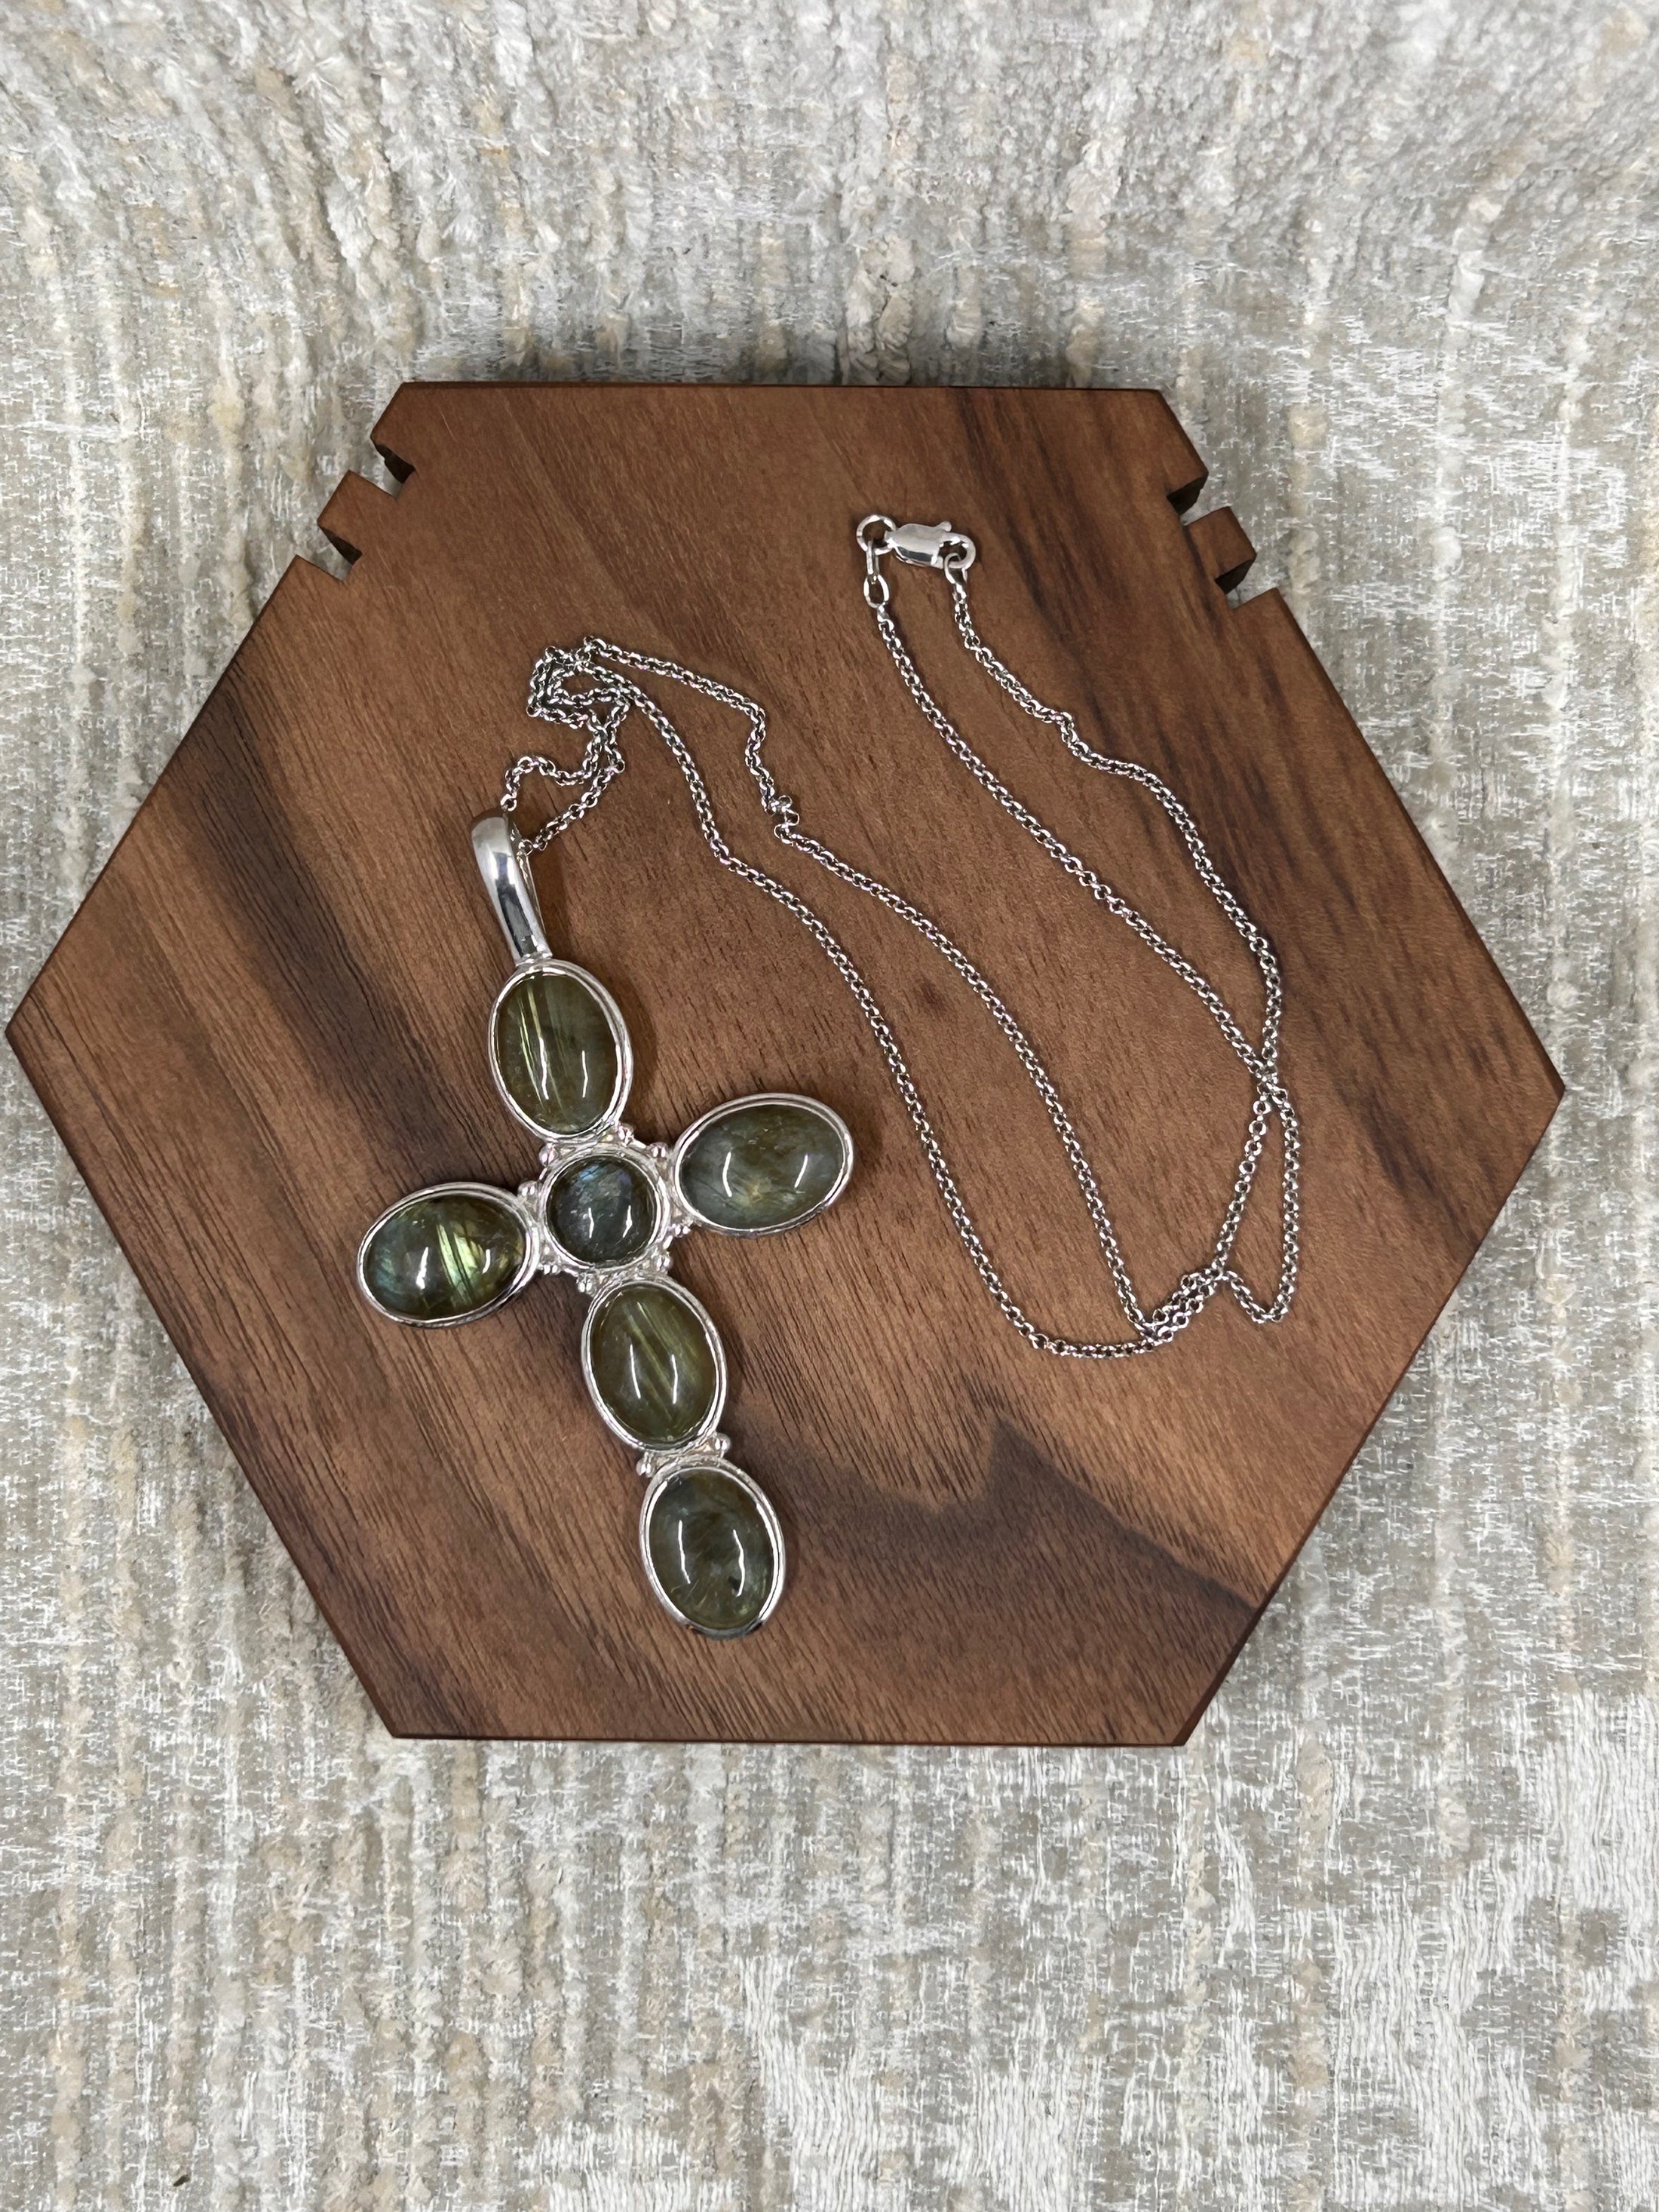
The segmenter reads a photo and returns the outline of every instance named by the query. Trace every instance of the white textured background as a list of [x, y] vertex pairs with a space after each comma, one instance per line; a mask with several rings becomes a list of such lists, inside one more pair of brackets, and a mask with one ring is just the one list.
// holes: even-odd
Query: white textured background
[[16, 1], [0, 15], [0, 636], [4, 1002], [15, 1002], [325, 498], [400, 377], [620, 376], [1135, 381], [1167, 391], [1391, 772], [1564, 1070], [1571, 1092], [1541, 1158], [1188, 1751], [1168, 1757], [421, 1747], [386, 1740], [8, 1057], [0, 1294], [0, 2203], [13, 2208], [762, 2209], [1650, 2208], [1659, 2200], [1659, 1599], [1654, 1291], [1659, 722], [1659, 12], [1538, 0], [1138, 0], [1079, 6], [380, 0]]

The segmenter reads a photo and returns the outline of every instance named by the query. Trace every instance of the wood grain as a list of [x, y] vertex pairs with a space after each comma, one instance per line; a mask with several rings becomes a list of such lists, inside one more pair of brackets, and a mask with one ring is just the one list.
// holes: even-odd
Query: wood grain
[[[1078, 1742], [1176, 1741], [1194, 1722], [1512, 1187], [1560, 1091], [1543, 1051], [1277, 594], [1227, 603], [1251, 549], [1231, 516], [1180, 523], [1203, 470], [1162, 400], [1152, 393], [422, 386], [404, 387], [377, 428], [401, 493], [347, 478], [323, 525], [356, 562], [347, 581], [292, 566], [11, 1024], [13, 1042], [228, 1438], [390, 1727], [416, 1734]], [[813, 831], [914, 896], [963, 942], [1021, 1014], [1071, 1102], [1146, 1297], [1205, 1253], [1231, 1179], [1248, 1092], [1202, 1011], [969, 785], [903, 696], [859, 597], [850, 526], [870, 507], [954, 521], [981, 542], [975, 604], [989, 641], [1097, 738], [1167, 775], [1279, 949], [1286, 975], [1285, 1068], [1305, 1124], [1307, 1251], [1296, 1311], [1273, 1333], [1217, 1307], [1164, 1354], [1105, 1369], [1042, 1359], [996, 1316], [957, 1243], [867, 1030], [817, 949], [776, 908], [712, 866], [671, 762], [632, 731], [628, 775], [539, 875], [551, 936], [618, 996], [640, 1058], [629, 1119], [655, 1137], [740, 1090], [799, 1088], [837, 1106], [860, 1146], [848, 1199], [799, 1236], [750, 1244], [692, 1239], [677, 1270], [716, 1315], [734, 1368], [726, 1428], [778, 1504], [792, 1549], [790, 1591], [763, 1636], [712, 1647], [673, 1629], [635, 1571], [635, 1479], [581, 1390], [574, 1291], [546, 1284], [477, 1328], [428, 1336], [379, 1325], [355, 1297], [350, 1261], [363, 1225], [398, 1192], [450, 1176], [517, 1182], [531, 1158], [490, 1087], [482, 1030], [503, 966], [465, 836], [526, 737], [523, 684], [541, 646], [592, 631], [690, 661], [768, 703], [774, 764]], [[968, 992], [893, 921], [766, 836], [730, 719], [702, 708], [684, 718], [734, 843], [810, 898], [851, 949], [890, 1013], [1004, 1273], [1045, 1326], [1100, 1330], [1113, 1310], [1086, 1218], [1036, 1101]], [[935, 579], [900, 577], [895, 611], [936, 691], [1008, 781], [1246, 1005], [1252, 982], [1151, 803], [1082, 770], [962, 661]], [[1245, 1262], [1268, 1279], [1273, 1188], [1246, 1222]]]

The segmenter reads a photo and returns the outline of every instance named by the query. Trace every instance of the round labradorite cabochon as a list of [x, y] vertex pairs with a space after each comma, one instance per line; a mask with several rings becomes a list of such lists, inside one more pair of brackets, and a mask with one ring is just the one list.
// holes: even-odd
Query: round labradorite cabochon
[[567, 1136], [586, 1133], [602, 1123], [616, 1102], [620, 1062], [618, 1044], [603, 1005], [587, 986], [573, 975], [532, 971], [513, 980], [499, 1000], [493, 1020], [494, 1057], [507, 1093], [524, 1116], [540, 1132]]
[[628, 1283], [600, 1297], [589, 1312], [588, 1354], [592, 1388], [600, 1405], [640, 1449], [661, 1449], [688, 1443], [700, 1435], [716, 1411], [720, 1375], [713, 1333], [693, 1305], [661, 1283]]
[[546, 1224], [563, 1250], [578, 1261], [594, 1267], [617, 1266], [635, 1258], [649, 1244], [657, 1220], [658, 1207], [654, 1188], [648, 1176], [635, 1164], [620, 1158], [602, 1156], [578, 1162], [562, 1170], [551, 1184], [546, 1204]]
[[752, 1492], [730, 1473], [714, 1465], [692, 1467], [670, 1474], [646, 1504], [643, 1546], [654, 1581], [669, 1603], [698, 1629], [715, 1636], [735, 1636], [755, 1626], [772, 1595], [781, 1565], [767, 1522]]
[[680, 1158], [678, 1172], [681, 1194], [708, 1224], [728, 1231], [766, 1231], [784, 1228], [817, 1209], [835, 1192], [848, 1165], [848, 1141], [834, 1119], [802, 1100], [758, 1100], [739, 1103], [715, 1115], [698, 1132]]
[[508, 1202], [476, 1191], [438, 1190], [410, 1196], [396, 1207], [374, 1229], [362, 1254], [362, 1278], [374, 1303], [395, 1318], [415, 1322], [459, 1320], [477, 1313], [508, 1291], [523, 1266], [526, 1251], [526, 1225]]

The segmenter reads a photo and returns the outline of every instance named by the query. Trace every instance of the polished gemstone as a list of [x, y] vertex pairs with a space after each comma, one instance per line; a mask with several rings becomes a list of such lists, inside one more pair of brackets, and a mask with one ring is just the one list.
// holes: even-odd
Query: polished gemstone
[[713, 1635], [737, 1635], [756, 1625], [772, 1592], [780, 1566], [766, 1521], [752, 1492], [732, 1474], [715, 1467], [696, 1467], [669, 1475], [649, 1502], [644, 1546], [659, 1589], [673, 1607], [696, 1627]]
[[657, 1203], [651, 1180], [635, 1164], [622, 1158], [604, 1156], [572, 1164], [556, 1178], [548, 1194], [546, 1222], [561, 1247], [574, 1259], [594, 1267], [616, 1266], [637, 1256], [649, 1243], [657, 1219]]
[[604, 1007], [590, 988], [573, 975], [532, 971], [513, 981], [500, 1000], [494, 1018], [494, 1052], [503, 1085], [514, 1104], [535, 1127], [552, 1134], [574, 1135], [590, 1132], [605, 1119], [615, 1101], [619, 1069], [619, 1049]]
[[595, 1395], [624, 1433], [641, 1449], [662, 1449], [689, 1443], [701, 1434], [715, 1412], [720, 1379], [714, 1334], [696, 1308], [661, 1283], [629, 1283], [600, 1297], [589, 1316], [589, 1361]]
[[374, 1303], [396, 1318], [414, 1322], [452, 1321], [467, 1317], [490, 1305], [510, 1288], [523, 1266], [526, 1252], [526, 1228], [523, 1218], [507, 1201], [474, 1191], [440, 1190], [410, 1197], [391, 1212], [374, 1231], [364, 1250], [362, 1273]]
[[678, 1164], [680, 1193], [696, 1212], [717, 1229], [754, 1231], [781, 1229], [812, 1212], [835, 1193], [848, 1165], [848, 1142], [835, 1121], [805, 1101], [756, 1101], [738, 1103], [711, 1119], [688, 1146]]

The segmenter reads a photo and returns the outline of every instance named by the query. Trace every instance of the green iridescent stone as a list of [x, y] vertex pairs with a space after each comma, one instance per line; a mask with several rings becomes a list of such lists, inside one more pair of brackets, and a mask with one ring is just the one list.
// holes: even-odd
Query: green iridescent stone
[[714, 1410], [720, 1370], [712, 1332], [695, 1309], [659, 1283], [629, 1283], [603, 1297], [592, 1310], [588, 1343], [592, 1386], [600, 1403], [632, 1441], [641, 1449], [662, 1449], [688, 1443], [702, 1432]]
[[561, 1247], [574, 1259], [594, 1267], [616, 1266], [637, 1256], [649, 1243], [657, 1219], [657, 1202], [651, 1180], [633, 1163], [618, 1158], [601, 1157], [574, 1164], [556, 1177], [548, 1194], [546, 1222]]
[[507, 1291], [525, 1263], [526, 1225], [508, 1202], [470, 1191], [440, 1191], [410, 1197], [389, 1213], [370, 1237], [362, 1256], [362, 1276], [370, 1296], [383, 1310], [401, 1320], [414, 1322], [452, 1321], [467, 1317], [489, 1306]]
[[730, 1231], [764, 1231], [785, 1228], [823, 1205], [842, 1178], [848, 1162], [848, 1146], [842, 1131], [829, 1116], [802, 1102], [757, 1102], [736, 1105], [712, 1119], [687, 1147], [678, 1164], [680, 1192], [693, 1209], [713, 1226]]
[[674, 1607], [697, 1628], [714, 1636], [736, 1636], [756, 1625], [773, 1590], [780, 1565], [765, 1520], [752, 1493], [731, 1474], [713, 1467], [697, 1467], [669, 1475], [651, 1502], [644, 1533], [646, 1551], [660, 1590]]
[[592, 992], [574, 975], [532, 971], [513, 981], [499, 1000], [493, 1021], [495, 1060], [508, 1096], [533, 1127], [548, 1133], [568, 1136], [590, 1132], [605, 1119], [615, 1099], [619, 1070], [618, 1045], [604, 1008]]

